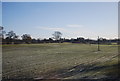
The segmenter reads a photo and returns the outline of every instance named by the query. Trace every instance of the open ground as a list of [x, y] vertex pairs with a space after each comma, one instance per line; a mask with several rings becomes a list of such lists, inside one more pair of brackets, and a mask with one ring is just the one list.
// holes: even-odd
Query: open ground
[[82, 79], [86, 78], [90, 79], [109, 78], [115, 78], [117, 77], [117, 73], [118, 55], [118, 45], [100, 45], [100, 50], [102, 51], [97, 51], [97, 45], [95, 44], [84, 44], [64, 43], [45, 43], [43, 44], [29, 44], [9, 45], [2, 45], [3, 49], [3, 78], [7, 79], [16, 78], [24, 78], [43, 79]]

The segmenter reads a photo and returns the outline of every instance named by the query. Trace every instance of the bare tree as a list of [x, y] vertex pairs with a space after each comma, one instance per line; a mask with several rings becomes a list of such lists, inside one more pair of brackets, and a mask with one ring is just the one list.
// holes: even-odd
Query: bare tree
[[58, 31], [55, 31], [54, 34], [51, 34], [55, 37], [52, 37], [56, 40], [60, 40], [60, 39], [62, 35], [62, 33]]
[[4, 40], [4, 36], [6, 32], [4, 31], [4, 27], [0, 26], [0, 38], [3, 38]]
[[29, 42], [30, 44], [32, 39], [31, 36], [28, 34], [24, 34], [20, 37], [22, 37], [22, 39], [24, 42], [29, 44]]
[[6, 40], [7, 44], [15, 44], [16, 40], [17, 38], [18, 40], [18, 37], [14, 31], [9, 31], [6, 35]]
[[3, 30], [3, 28], [4, 27], [0, 26], [0, 30]]
[[11, 31], [6, 34], [6, 35], [9, 39], [13, 39], [17, 37], [18, 37], [14, 31]]

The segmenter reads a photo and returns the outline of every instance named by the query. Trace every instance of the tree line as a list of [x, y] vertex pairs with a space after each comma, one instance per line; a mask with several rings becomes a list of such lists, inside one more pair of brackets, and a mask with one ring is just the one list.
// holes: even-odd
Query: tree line
[[[82, 37], [79, 37], [75, 39], [75, 38], [68, 39], [64, 38], [62, 38], [62, 33], [59, 31], [55, 31], [52, 35], [53, 37], [46, 39], [47, 38], [41, 39], [36, 39], [32, 38], [30, 34], [24, 34], [21, 36], [18, 36], [14, 31], [10, 31], [8, 32], [4, 31], [4, 27], [0, 26], [0, 39], [2, 40], [1, 43], [2, 44], [31, 44], [46, 43], [62, 43], [66, 42], [71, 43], [75, 43], [90, 44], [98, 44], [98, 40], [99, 42], [99, 44], [118, 44], [119, 40], [120, 39], [112, 39], [100, 38], [97, 40], [90, 39], [86, 39]], [[21, 37], [21, 39], [19, 38]]]

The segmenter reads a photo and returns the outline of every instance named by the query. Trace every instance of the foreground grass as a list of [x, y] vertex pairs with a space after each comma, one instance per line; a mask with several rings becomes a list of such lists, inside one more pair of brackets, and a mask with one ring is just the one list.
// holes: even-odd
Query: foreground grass
[[[109, 75], [108, 74], [109, 72], [111, 77], [113, 72], [114, 67], [111, 67], [117, 64], [118, 60], [117, 56], [118, 54], [118, 46], [116, 45], [101, 45], [100, 47], [101, 51], [97, 51], [97, 45], [81, 44], [62, 43], [58, 44], [58, 43], [52, 43], [48, 44], [30, 44], [12, 45], [3, 45], [3, 78], [46, 78], [64, 78], [69, 79], [88, 78], [103, 78]], [[99, 69], [96, 69], [96, 67], [102, 67]], [[105, 67], [106, 65], [106, 68], [102, 68], [103, 67]], [[93, 68], [93, 70], [89, 69], [92, 68]]]

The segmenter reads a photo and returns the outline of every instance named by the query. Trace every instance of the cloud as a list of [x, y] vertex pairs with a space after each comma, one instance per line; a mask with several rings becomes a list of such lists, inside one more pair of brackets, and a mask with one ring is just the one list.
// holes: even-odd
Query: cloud
[[37, 27], [37, 29], [49, 30], [56, 31], [66, 31], [66, 29], [65, 28], [57, 27]]
[[67, 27], [79, 28], [83, 27], [83, 25], [73, 24], [69, 24], [71, 25], [67, 25]]
[[63, 27], [55, 27], [43, 26], [39, 26], [35, 28], [40, 29], [47, 30], [60, 31], [66, 31], [71, 29], [74, 30], [74, 28], [82, 28], [83, 26], [84, 25], [74, 24], [71, 24], [67, 25]]
[[67, 25], [63, 27], [57, 27], [43, 26], [39, 26], [36, 28], [44, 31], [46, 30], [51, 31], [60, 31], [60, 32], [70, 35], [68, 34], [73, 35], [80, 35], [84, 30], [83, 25], [75, 24], [71, 24]]
[[[78, 24], [74, 25], [76, 24], [70, 24], [72, 25], [67, 25], [63, 27], [57, 27], [59, 26], [55, 27], [45, 26], [39, 26], [35, 28], [38, 30], [40, 30], [44, 32], [43, 37], [42, 35], [43, 38], [47, 36], [45, 35], [49, 33], [51, 36], [51, 32], [52, 33], [55, 31], [60, 31], [63, 35], [63, 37], [67, 38], [71, 38], [82, 37], [96, 39], [98, 35], [101, 36], [105, 37], [105, 36], [109, 37], [114, 35], [111, 35], [108, 33], [103, 34], [102, 32], [94, 31], [88, 27], [85, 26], [84, 28], [83, 25], [76, 25]], [[50, 36], [48, 35], [47, 35], [48, 37]]]
[[84, 25], [74, 24], [71, 24], [67, 25], [63, 27], [57, 27], [43, 26], [38, 26], [37, 29], [39, 29], [51, 31], [59, 31], [67, 33], [78, 33], [84, 29], [83, 26]]

